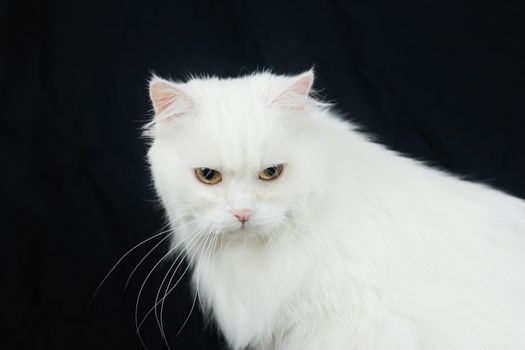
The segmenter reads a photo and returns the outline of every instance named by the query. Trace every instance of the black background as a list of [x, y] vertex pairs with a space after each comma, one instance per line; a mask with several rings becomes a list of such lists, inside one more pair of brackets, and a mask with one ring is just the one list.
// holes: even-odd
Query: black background
[[[134, 311], [138, 291], [145, 277], [167, 249], [162, 243], [136, 271], [126, 292], [122, 290], [130, 273], [157, 240], [153, 240], [127, 256], [108, 278], [91, 305], [91, 295], [106, 273], [128, 249], [162, 229], [165, 220], [152, 191], [145, 160], [146, 144], [140, 137], [140, 126], [151, 117], [146, 86], [151, 70], [165, 77], [184, 79], [190, 72], [232, 76], [268, 67], [279, 73], [298, 73], [316, 64], [316, 85], [323, 95], [388, 146], [449, 170], [489, 184], [525, 198], [524, 94], [525, 90], [525, 11], [519, 1], [412, 0], [408, 1], [327, 1], [314, 4], [301, 1], [98, 1], [10, 1], [0, 4], [0, 94], [1, 216], [0, 349], [142, 349], [135, 332]], [[195, 310], [178, 338], [176, 334], [191, 310], [192, 295], [184, 282], [169, 296], [164, 317], [171, 349], [218, 349], [223, 343], [212, 327], [205, 329], [200, 314]], [[142, 317], [150, 306], [169, 264], [161, 264], [148, 279], [139, 310]], [[167, 349], [152, 316], [145, 322], [141, 333], [148, 349]]]

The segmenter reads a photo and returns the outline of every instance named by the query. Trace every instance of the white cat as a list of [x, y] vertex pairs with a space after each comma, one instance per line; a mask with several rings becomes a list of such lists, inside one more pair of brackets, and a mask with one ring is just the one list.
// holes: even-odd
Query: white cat
[[150, 82], [150, 94], [156, 114], [148, 132], [152, 139], [149, 157], [155, 185], [175, 231], [173, 247], [178, 245], [186, 252], [193, 268], [193, 285], [198, 291], [206, 312], [215, 319], [232, 349], [338, 350], [430, 349], [525, 349], [525, 202], [484, 185], [468, 182], [395, 153], [373, 142], [331, 111], [328, 106], [309, 96], [313, 80], [313, 71], [292, 77], [261, 73], [234, 79], [196, 78], [184, 83], [174, 83], [155, 77]]

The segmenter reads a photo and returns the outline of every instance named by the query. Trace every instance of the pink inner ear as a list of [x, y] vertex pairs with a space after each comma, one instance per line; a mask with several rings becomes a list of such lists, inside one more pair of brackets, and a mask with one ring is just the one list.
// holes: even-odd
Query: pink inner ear
[[170, 116], [166, 116], [169, 120], [171, 115], [172, 116], [185, 113], [191, 108], [192, 104], [191, 99], [186, 96], [178, 87], [176, 84], [154, 77], [150, 83], [150, 96], [155, 112], [157, 116], [166, 112], [170, 114]]
[[308, 71], [291, 79], [294, 79], [290, 85], [274, 99], [273, 104], [278, 104], [284, 107], [291, 108], [300, 108], [304, 107], [305, 102], [308, 95], [311, 89], [313, 82], [314, 78], [313, 71]]
[[286, 90], [290, 90], [298, 94], [303, 96], [307, 96], [309, 93], [313, 83], [313, 75], [311, 71], [310, 71], [300, 75], [299, 78]]
[[154, 103], [156, 113], [160, 113], [164, 111], [174, 100], [174, 96], [173, 94], [165, 93], [160, 93], [158, 97], [156, 99]]
[[178, 92], [175, 87], [168, 83], [163, 81], [152, 82], [150, 89], [150, 97], [152, 101], [154, 109], [156, 114], [159, 114], [166, 110], [169, 105], [174, 102]]

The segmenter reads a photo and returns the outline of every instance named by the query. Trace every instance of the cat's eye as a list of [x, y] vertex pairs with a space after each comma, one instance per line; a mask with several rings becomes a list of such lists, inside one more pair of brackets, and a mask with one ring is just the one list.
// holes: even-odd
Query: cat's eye
[[277, 179], [281, 174], [283, 170], [284, 166], [281, 164], [277, 165], [275, 165], [267, 168], [259, 172], [259, 178], [262, 180], [269, 181]]
[[216, 170], [204, 167], [200, 167], [195, 169], [195, 174], [198, 180], [205, 184], [213, 185], [218, 183], [222, 180], [222, 176], [220, 172]]

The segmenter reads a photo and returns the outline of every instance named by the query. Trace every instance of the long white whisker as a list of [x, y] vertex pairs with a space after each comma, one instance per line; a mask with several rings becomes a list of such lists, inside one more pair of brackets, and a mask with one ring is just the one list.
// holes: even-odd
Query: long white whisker
[[[188, 314], [185, 320], [177, 333], [177, 338], [181, 332], [184, 328], [190, 318], [195, 306], [197, 298], [199, 295], [199, 284], [200, 280], [198, 278], [197, 282], [195, 294], [192, 305]], [[210, 259], [209, 263], [211, 264], [212, 262], [212, 258], [214, 255], [218, 239], [218, 234], [214, 231], [216, 231], [216, 228], [214, 228], [211, 233], [208, 233], [213, 236], [213, 246], [210, 251]], [[222, 239], [222, 234], [221, 237]], [[200, 298], [199, 301], [200, 303]]]
[[[170, 250], [172, 251], [176, 250], [179, 246], [189, 240], [188, 244], [187, 249], [192, 245], [199, 241], [197, 238], [202, 238], [201, 234], [202, 230], [195, 230], [195, 231], [188, 235], [185, 239], [180, 242], [174, 247]], [[142, 319], [140, 323], [136, 326], [137, 330], [137, 334], [139, 334], [140, 330], [140, 329], [147, 318], [154, 310], [162, 300], [163, 299], [161, 299], [151, 307]], [[187, 250], [182, 250], [185, 254], [182, 258], [183, 260], [185, 257], [186, 253], [187, 255]], [[136, 313], [135, 319], [137, 323], [138, 320], [138, 315]], [[164, 257], [158, 262], [160, 263], [164, 258]], [[196, 234], [194, 233], [197, 232]], [[172, 288], [170, 291], [171, 292]]]
[[[164, 234], [170, 233], [166, 236], [168, 237], [173, 233], [168, 229], [154, 235], [148, 238], [137, 244], [126, 252], [114, 265], [105, 276], [100, 283], [96, 289], [92, 297], [90, 302], [92, 303], [97, 294], [104, 283], [107, 279], [121, 262], [132, 252], [141, 246], [153, 239]], [[161, 241], [165, 239], [164, 237]]]
[[168, 251], [154, 266], [149, 272], [143, 282], [141, 286], [136, 300], [135, 309], [135, 324], [137, 331], [137, 335], [144, 347], [145, 345], [140, 335], [140, 330], [138, 326], [138, 309], [142, 292], [147, 281], [153, 272], [162, 261], [174, 251], [178, 248], [178, 246], [184, 242], [189, 236], [188, 237], [182, 240], [175, 246]]
[[[156, 320], [162, 335], [165, 337], [164, 329], [162, 323], [162, 313], [164, 306], [164, 302], [167, 295], [166, 291], [170, 288], [171, 283], [178, 270], [184, 261], [184, 260], [188, 254], [188, 250], [193, 243], [197, 244], [198, 240], [204, 230], [200, 229], [197, 233], [192, 233], [193, 238], [188, 242], [188, 247], [182, 250], [176, 258], [170, 269], [174, 266], [178, 259], [179, 261], [169, 280], [167, 285], [165, 291], [163, 298], [159, 300], [158, 298], [160, 294], [161, 289], [170, 271], [167, 272], [160, 287], [155, 300], [154, 308], [154, 312]], [[159, 303], [161, 304], [160, 319], [157, 311], [157, 307]], [[188, 264], [182, 274], [181, 280], [184, 274], [188, 269], [190, 265]]]
[[[129, 276], [125, 283], [124, 290], [126, 290], [129, 285], [130, 282], [132, 277], [137, 270], [142, 264], [149, 255], [165, 240], [171, 235], [172, 235], [175, 229], [170, 229], [166, 231], [173, 231], [166, 237], [165, 237], [154, 246], [139, 262], [132, 271]], [[180, 228], [188, 225], [196, 221], [197, 220], [193, 220], [189, 222], [176, 228], [180, 230]]]
[[[182, 325], [179, 329], [176, 336], [178, 337], [186, 324], [187, 324], [195, 305], [198, 293], [199, 283], [200, 283], [200, 279], [198, 276], [197, 278], [196, 292], [193, 301], [193, 302], [187, 317], [186, 318]], [[208, 239], [206, 239], [205, 243], [202, 248], [202, 256], [204, 253], [205, 255], [204, 250], [207, 246], [212, 244], [208, 244]], [[212, 236], [216, 236], [212, 232], [208, 232], [208, 237], [210, 237], [210, 241], [212, 240]], [[196, 255], [196, 254], [191, 258], [193, 259]], [[175, 286], [176, 286], [178, 282], [174, 285]]]
[[171, 233], [158, 242], [153, 248], [149, 251], [144, 256], [138, 263], [131, 272], [126, 281], [124, 288], [124, 290], [126, 290], [134, 274], [137, 270], [152, 252], [158, 248], [162, 242], [163, 242], [171, 236], [173, 232], [171, 232]]

